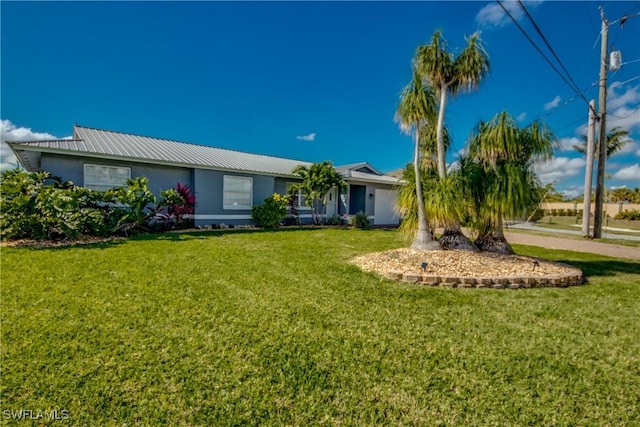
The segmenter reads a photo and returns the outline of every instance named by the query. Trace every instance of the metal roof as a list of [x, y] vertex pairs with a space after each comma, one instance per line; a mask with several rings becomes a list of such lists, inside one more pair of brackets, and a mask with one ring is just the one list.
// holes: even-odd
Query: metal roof
[[[311, 162], [290, 159], [231, 150], [164, 139], [74, 125], [73, 139], [50, 140], [19, 142], [7, 142], [28, 170], [39, 170], [40, 152], [55, 153], [166, 165], [253, 173], [283, 176], [295, 176], [291, 173], [298, 165], [311, 166]], [[348, 179], [351, 178], [363, 181], [393, 184], [398, 182], [396, 178], [354, 171], [359, 167], [368, 166], [374, 171], [378, 172], [365, 162], [336, 168], [340, 172]]]

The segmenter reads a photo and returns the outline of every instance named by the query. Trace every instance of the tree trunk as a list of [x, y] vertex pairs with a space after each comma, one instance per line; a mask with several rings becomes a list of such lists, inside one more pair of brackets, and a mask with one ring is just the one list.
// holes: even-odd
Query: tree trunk
[[423, 250], [432, 250], [441, 249], [439, 242], [435, 241], [432, 234], [429, 229], [426, 216], [419, 165], [419, 123], [416, 123], [416, 139], [414, 157], [414, 168], [416, 183], [416, 195], [418, 207], [418, 229], [411, 246], [412, 249]]
[[440, 102], [438, 111], [437, 134], [437, 152], [438, 160], [437, 164], [438, 168], [438, 172], [440, 179], [445, 179], [447, 174], [446, 169], [446, 153], [445, 151], [443, 134], [444, 120], [447, 98], [447, 92], [448, 88], [446, 85], [440, 89]]
[[482, 251], [491, 252], [507, 255], [515, 254], [512, 248], [505, 238], [504, 233], [502, 217], [502, 213], [499, 208], [494, 231], [489, 233], [479, 236], [475, 243], [478, 248]]
[[504, 240], [504, 233], [502, 215], [500, 209], [499, 212], [494, 233], [496, 237], [497, 238], [503, 240]]
[[455, 224], [445, 227], [443, 234], [438, 240], [442, 246], [446, 249], [457, 250], [465, 250], [477, 252], [479, 251], [478, 247], [469, 239], [463, 234], [459, 225], [458, 224]]
[[513, 249], [504, 237], [500, 238], [495, 234], [490, 234], [480, 237], [474, 242], [481, 251], [497, 253], [505, 255], [510, 255], [514, 254]]

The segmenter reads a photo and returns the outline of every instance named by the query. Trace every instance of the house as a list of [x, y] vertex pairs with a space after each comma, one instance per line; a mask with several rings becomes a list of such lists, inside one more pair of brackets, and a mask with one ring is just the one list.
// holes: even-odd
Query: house
[[[54, 175], [92, 189], [103, 190], [124, 185], [128, 178], [143, 176], [149, 178], [149, 188], [158, 196], [162, 190], [175, 187], [177, 183], [187, 184], [195, 193], [197, 206], [194, 217], [197, 226], [223, 223], [238, 225], [251, 223], [251, 207], [262, 203], [264, 199], [275, 192], [285, 194], [290, 186], [301, 179], [291, 171], [298, 165], [309, 166], [310, 162], [249, 153], [163, 139], [75, 125], [71, 139], [19, 142], [8, 142], [19, 161], [29, 171], [47, 171]], [[348, 184], [346, 189], [332, 189], [328, 196], [327, 215], [352, 215], [361, 211], [367, 214], [375, 225], [398, 225], [399, 219], [393, 208], [397, 194], [394, 188], [399, 179], [382, 174], [367, 162], [336, 167]], [[312, 216], [309, 208], [303, 207], [299, 210], [301, 220], [309, 222]]]

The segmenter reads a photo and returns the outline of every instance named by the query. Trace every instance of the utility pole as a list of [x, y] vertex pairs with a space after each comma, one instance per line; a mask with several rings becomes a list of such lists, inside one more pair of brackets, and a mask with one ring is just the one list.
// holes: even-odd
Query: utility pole
[[598, 154], [597, 178], [593, 238], [601, 238], [603, 221], [603, 209], [605, 166], [607, 150], [606, 131], [606, 104], [607, 90], [608, 46], [608, 30], [609, 24], [604, 13], [604, 9], [600, 5], [600, 10], [602, 22], [601, 37], [601, 53], [600, 68], [599, 91], [599, 120], [600, 124], [598, 146], [599, 151]]
[[591, 200], [592, 181], [593, 171], [594, 146], [595, 132], [595, 100], [591, 100], [589, 104], [589, 109], [587, 137], [587, 155], [585, 175], [584, 194], [584, 200], [582, 222], [582, 233], [583, 237], [588, 237], [589, 233]]

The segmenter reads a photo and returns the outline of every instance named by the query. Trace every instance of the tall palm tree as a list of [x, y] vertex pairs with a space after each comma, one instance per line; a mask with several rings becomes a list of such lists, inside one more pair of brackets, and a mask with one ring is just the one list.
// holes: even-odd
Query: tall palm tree
[[534, 161], [551, 159], [555, 137], [542, 123], [536, 122], [525, 128], [519, 128], [514, 120], [504, 111], [494, 117], [491, 122], [478, 124], [470, 141], [469, 156], [462, 164], [469, 181], [472, 195], [476, 209], [476, 220], [474, 226], [478, 234], [475, 244], [482, 250], [509, 254], [514, 252], [504, 237], [503, 224], [503, 217], [515, 217], [522, 216], [541, 200], [542, 189], [533, 170]]
[[[482, 80], [489, 72], [489, 60], [477, 33], [467, 39], [467, 45], [457, 57], [447, 50], [447, 46], [441, 31], [437, 30], [433, 35], [429, 44], [418, 46], [414, 60], [419, 73], [435, 90], [438, 100], [438, 113], [436, 133], [437, 168], [440, 179], [445, 180], [447, 176], [444, 118], [449, 94], [455, 96], [464, 91], [470, 91], [476, 89]], [[477, 250], [471, 241], [463, 235], [459, 223], [451, 219], [439, 240], [443, 246], [452, 249]]]
[[420, 143], [421, 139], [420, 132], [425, 123], [432, 123], [435, 116], [435, 94], [430, 86], [424, 84], [416, 69], [412, 66], [412, 81], [406, 85], [402, 92], [399, 104], [396, 112], [395, 119], [404, 133], [409, 134], [413, 133], [415, 139], [413, 164], [415, 177], [415, 188], [418, 218], [418, 225], [416, 234], [410, 248], [421, 250], [432, 250], [440, 248], [440, 244], [434, 240], [427, 221], [421, 180], [420, 159]]
[[[629, 135], [629, 131], [625, 130], [620, 127], [614, 127], [607, 132], [606, 139], [606, 145], [607, 149], [606, 154], [607, 159], [614, 154], [628, 144], [631, 140], [625, 138]], [[581, 154], [585, 155], [587, 151], [587, 136], [583, 134], [583, 142], [579, 145], [573, 145], [573, 148]], [[595, 142], [594, 151], [594, 158], [598, 158], [599, 144]]]
[[473, 34], [468, 40], [467, 47], [456, 57], [447, 51], [446, 41], [442, 38], [442, 33], [439, 29], [433, 35], [429, 44], [419, 46], [416, 53], [415, 60], [419, 73], [434, 89], [439, 100], [438, 105], [437, 134], [438, 171], [440, 178], [446, 178], [446, 154], [443, 135], [444, 119], [448, 95], [456, 96], [460, 92], [465, 90], [470, 91], [477, 88], [482, 80], [489, 72], [489, 61], [488, 56], [481, 43], [478, 33]]

